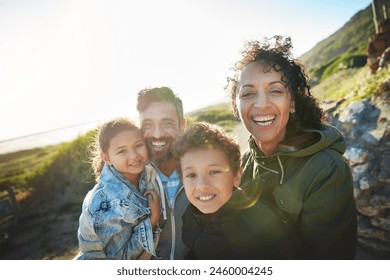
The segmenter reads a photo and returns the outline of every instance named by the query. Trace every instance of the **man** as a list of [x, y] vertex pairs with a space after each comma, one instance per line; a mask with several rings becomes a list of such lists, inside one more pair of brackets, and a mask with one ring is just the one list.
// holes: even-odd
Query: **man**
[[159, 88], [148, 88], [141, 90], [138, 94], [137, 105], [137, 109], [139, 113], [140, 126], [149, 152], [149, 158], [156, 168], [163, 185], [165, 194], [162, 194], [161, 201], [163, 205], [163, 209], [167, 209], [170, 211], [163, 211], [162, 219], [160, 219], [160, 225], [163, 229], [159, 238], [159, 242], [156, 253], [161, 259], [183, 259], [185, 254], [188, 250], [182, 242], [182, 216], [189, 202], [184, 191], [183, 185], [176, 170], [176, 164], [171, 152], [171, 145], [180, 132], [184, 131], [186, 123], [183, 113], [182, 101], [167, 87]]

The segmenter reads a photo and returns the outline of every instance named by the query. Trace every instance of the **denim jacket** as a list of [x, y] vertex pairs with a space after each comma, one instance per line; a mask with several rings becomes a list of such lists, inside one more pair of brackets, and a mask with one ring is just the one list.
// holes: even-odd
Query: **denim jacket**
[[139, 259], [147, 253], [156, 257], [154, 241], [158, 240], [158, 225], [155, 234], [153, 232], [150, 219], [150, 211], [147, 198], [143, 194], [147, 189], [154, 188], [160, 193], [161, 188], [156, 181], [156, 172], [153, 167], [146, 165], [144, 171], [140, 174], [139, 183], [139, 191], [120, 173], [113, 167], [105, 164], [98, 182], [85, 198], [83, 203], [81, 216], [79, 220], [78, 237], [80, 251], [74, 259]]

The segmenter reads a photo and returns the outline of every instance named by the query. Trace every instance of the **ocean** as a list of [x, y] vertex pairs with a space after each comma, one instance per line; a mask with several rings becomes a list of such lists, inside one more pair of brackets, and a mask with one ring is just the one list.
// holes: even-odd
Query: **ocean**
[[5, 140], [0, 141], [0, 154], [5, 154], [14, 152], [24, 150], [58, 144], [71, 141], [91, 130], [97, 127], [100, 124], [97, 122], [91, 122], [89, 123], [83, 124], [66, 127], [34, 134], [11, 139]]

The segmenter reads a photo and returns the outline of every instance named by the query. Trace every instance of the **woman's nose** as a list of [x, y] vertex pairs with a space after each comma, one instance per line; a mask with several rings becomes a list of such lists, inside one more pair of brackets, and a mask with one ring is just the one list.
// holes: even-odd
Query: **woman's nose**
[[262, 92], [258, 92], [256, 96], [256, 98], [254, 106], [257, 107], [265, 107], [268, 103], [268, 98], [266, 93]]

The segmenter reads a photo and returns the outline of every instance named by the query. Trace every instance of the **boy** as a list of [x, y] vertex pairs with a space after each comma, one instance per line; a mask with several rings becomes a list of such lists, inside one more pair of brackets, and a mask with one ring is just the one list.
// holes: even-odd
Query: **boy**
[[[182, 236], [184, 244], [190, 248], [190, 252], [186, 255], [186, 259], [274, 259], [283, 250], [288, 249], [288, 240], [278, 240], [278, 235], [290, 225], [285, 224], [282, 217], [259, 198], [259, 192], [253, 192], [258, 188], [249, 186], [245, 188], [245, 193], [239, 186], [241, 181], [242, 169], [240, 165], [240, 147], [218, 127], [207, 123], [198, 123], [191, 126], [185, 133], [178, 137], [173, 146], [173, 154], [176, 159], [179, 172], [183, 182], [186, 195], [190, 203], [183, 216], [183, 223]], [[270, 217], [266, 228], [259, 228], [257, 223], [259, 212]], [[270, 246], [265, 246], [271, 237], [278, 241]]]

